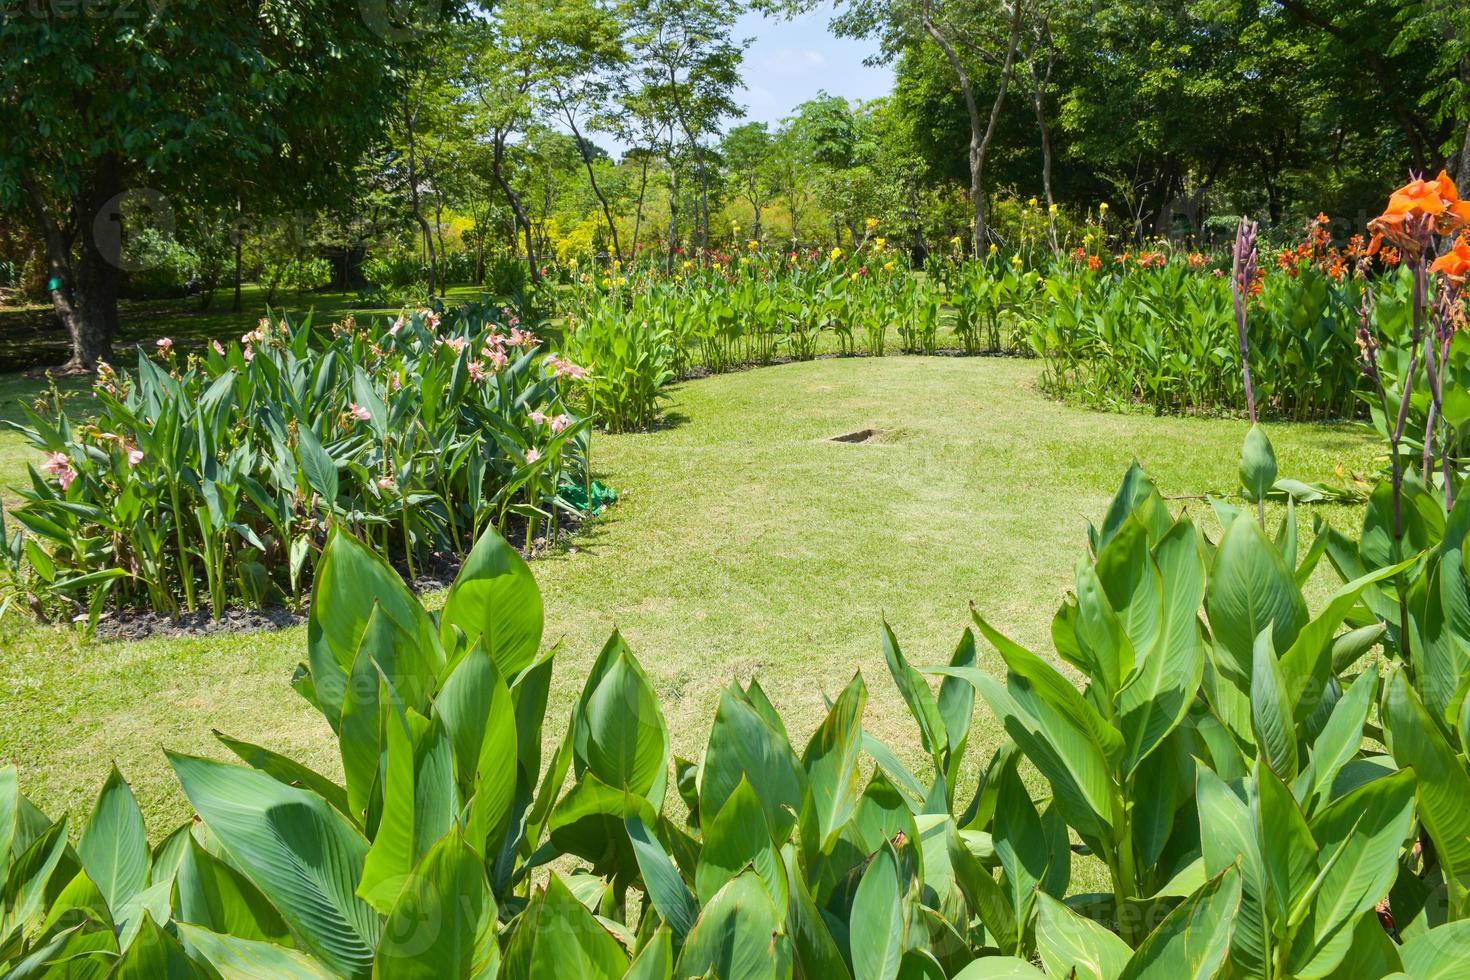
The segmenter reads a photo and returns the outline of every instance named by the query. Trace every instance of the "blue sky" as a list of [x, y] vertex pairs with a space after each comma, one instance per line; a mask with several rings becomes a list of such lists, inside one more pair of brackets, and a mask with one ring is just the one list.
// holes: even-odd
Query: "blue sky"
[[814, 96], [821, 90], [853, 100], [870, 100], [890, 93], [894, 78], [890, 66], [868, 67], [862, 60], [877, 51], [876, 42], [834, 37], [827, 28], [833, 10], [826, 6], [791, 20], [773, 19], [757, 14], [742, 15], [735, 30], [736, 38], [754, 38], [745, 55], [742, 73], [747, 88], [736, 97], [746, 108], [747, 119], [775, 125], [798, 105]]

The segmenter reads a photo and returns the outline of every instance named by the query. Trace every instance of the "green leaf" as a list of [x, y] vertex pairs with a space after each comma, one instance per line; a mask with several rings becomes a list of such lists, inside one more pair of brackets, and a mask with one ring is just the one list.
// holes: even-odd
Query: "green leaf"
[[1232, 521], [1221, 538], [1207, 581], [1204, 603], [1217, 645], [1228, 656], [1224, 663], [1236, 685], [1248, 690], [1255, 639], [1268, 627], [1272, 629], [1272, 645], [1275, 650], [1288, 650], [1308, 618], [1305, 603], [1293, 575], [1276, 548], [1252, 520]]
[[1470, 811], [1470, 773], [1424, 709], [1401, 670], [1396, 670], [1389, 677], [1381, 711], [1390, 752], [1398, 765], [1413, 769], [1417, 780], [1418, 813], [1434, 844], [1448, 889], [1449, 911], [1453, 918], [1470, 913]]
[[1196, 772], [1196, 795], [1200, 827], [1209, 829], [1200, 835], [1205, 874], [1217, 876], [1234, 866], [1239, 868], [1242, 885], [1242, 898], [1232, 936], [1230, 956], [1233, 968], [1250, 977], [1262, 976], [1269, 967], [1273, 948], [1266, 906], [1266, 876], [1264, 861], [1249, 806], [1208, 767], [1199, 765]]
[[656, 809], [662, 805], [671, 753], [667, 729], [656, 695], [643, 670], [615, 633], [605, 662], [589, 681], [587, 692], [577, 716], [575, 744], [578, 761], [608, 785], [646, 797]]
[[111, 908], [119, 908], [149, 884], [151, 857], [144, 821], [130, 788], [114, 765], [111, 770], [78, 843], [77, 850], [87, 874], [101, 891]]
[[178, 940], [158, 927], [150, 916], [145, 914], [140, 928], [133, 940], [107, 976], [113, 980], [148, 980], [194, 978], [207, 980], [209, 974], [193, 961]]
[[1290, 790], [1268, 767], [1258, 762], [1254, 775], [1253, 813], [1266, 881], [1266, 906], [1274, 934], [1279, 937], [1285, 937], [1288, 914], [1318, 874], [1318, 847]]
[[460, 810], [449, 739], [437, 719], [426, 719], [416, 713], [393, 709], [385, 721], [387, 751], [381, 814], [372, 843], [365, 861], [357, 893], [385, 915], [389, 912], [409, 875], [436, 842], [449, 833]]
[[891, 845], [886, 845], [876, 853], [859, 882], [853, 902], [850, 924], [850, 941], [854, 980], [895, 980], [905, 943], [902, 911], [904, 892], [900, 878], [898, 857]]
[[264, 773], [170, 752], [167, 756], [188, 798], [230, 860], [275, 907], [299, 941], [331, 969], [348, 976], [368, 975], [379, 932], [379, 921], [372, 909], [355, 894], [369, 845], [344, 817], [313, 793], [283, 785]]
[[1187, 519], [1182, 519], [1167, 532], [1155, 547], [1155, 559], [1163, 585], [1159, 642], [1147, 650], [1141, 650], [1133, 675], [1126, 681], [1117, 698], [1119, 728], [1124, 740], [1125, 773], [1131, 775], [1145, 758], [1184, 720], [1200, 686], [1204, 667], [1203, 645], [1199, 625], [1199, 611], [1205, 585], [1205, 571], [1199, 552], [1196, 529]]
[[310, 425], [302, 424], [297, 428], [299, 461], [309, 484], [322, 498], [328, 509], [334, 509], [339, 491], [339, 477], [335, 461], [325, 449]]
[[387, 917], [375, 958], [375, 976], [383, 980], [435, 980], [446, 977], [487, 978], [494, 977], [500, 961], [497, 939], [497, 910], [481, 859], [457, 831], [441, 838], [427, 853], [408, 879]]
[[925, 752], [933, 757], [948, 747], [949, 741], [944, 719], [935, 696], [922, 676], [910, 666], [900, 650], [892, 630], [885, 620], [882, 625], [882, 651], [889, 670], [902, 697], [919, 726], [921, 743]]
[[518, 736], [513, 700], [501, 674], [482, 645], [477, 642], [452, 670], [434, 701], [435, 711], [453, 746], [455, 776], [461, 798], [470, 802], [470, 811], [464, 834], [471, 847], [483, 853], [498, 853], [500, 840], [509, 824], [517, 779]]
[[635, 958], [623, 980], [672, 980], [674, 959], [670, 927], [664, 925], [659, 927]]
[[849, 818], [862, 791], [860, 764], [862, 748], [861, 720], [867, 699], [867, 690], [859, 672], [835, 701], [822, 723], [813, 734], [803, 753], [801, 764], [807, 775], [808, 792], [804, 798], [799, 824], [807, 853], [819, 852]]
[[444, 646], [448, 649], [453, 628], [460, 630], [471, 647], [479, 640], [490, 655], [503, 677], [513, 678], [534, 661], [541, 643], [544, 621], [542, 596], [523, 558], [494, 529], [486, 529], [466, 558], [446, 599], [440, 622]]
[[[354, 537], [338, 527], [330, 535], [316, 572], [308, 625], [308, 661], [316, 695], [329, 724], [337, 732], [349, 692], [348, 679], [375, 609], [408, 637], [399, 647], [411, 659], [401, 669], [389, 661], [386, 651], [375, 657], [385, 673], [394, 678], [406, 673], [438, 675], [444, 664], [443, 650], [428, 615], [391, 566]], [[377, 679], [371, 681], [371, 691], [376, 693]]]
[[292, 978], [296, 980], [334, 980], [338, 975], [302, 952], [276, 944], [221, 934], [190, 924], [176, 923], [179, 939], [192, 958], [213, 968], [223, 978]]
[[215, 932], [246, 939], [291, 945], [290, 934], [280, 915], [254, 885], [219, 859], [206, 851], [189, 834], [175, 879], [176, 918]]
[[1367, 783], [1333, 802], [1314, 820], [1311, 829], [1324, 854], [1341, 854], [1329, 866], [1325, 865], [1307, 917], [1298, 930], [1286, 964], [1290, 972], [1305, 976], [1322, 976], [1337, 967], [1349, 950], [1357, 921], [1387, 895], [1397, 875], [1399, 851], [1412, 826], [1414, 801], [1414, 773], [1407, 770]]
[[1423, 933], [1406, 943], [1400, 950], [1405, 973], [1414, 980], [1460, 980], [1470, 972], [1470, 918], [1438, 926]]
[[1273, 449], [1269, 440], [1258, 424], [1252, 424], [1244, 441], [1239, 468], [1240, 481], [1248, 499], [1252, 501], [1263, 501], [1276, 481], [1277, 467]]
[[792, 976], [793, 964], [791, 944], [785, 933], [784, 916], [778, 909], [756, 873], [748, 872], [728, 882], [705, 907], [687, 938], [677, 964], [676, 975], [680, 977], [702, 977], [711, 975], [722, 980], [786, 980]]
[[1317, 801], [1326, 801], [1330, 795], [1333, 783], [1343, 766], [1357, 755], [1362, 745], [1364, 727], [1377, 689], [1378, 675], [1375, 668], [1364, 671], [1334, 706], [1328, 721], [1311, 748], [1312, 785], [1311, 798]]
[[700, 812], [705, 815], [718, 813], [743, 778], [747, 780], [760, 801], [774, 840], [784, 844], [802, 807], [806, 778], [788, 741], [768, 725], [742, 696], [727, 689], [722, 694], [709, 738], [699, 786]]
[[1046, 980], [1046, 975], [1025, 960], [1008, 956], [985, 956], [972, 962], [954, 976], [951, 980]]
[[774, 844], [759, 800], [748, 782], [744, 778], [705, 829], [704, 841], [695, 875], [695, 889], [701, 903], [708, 904], [723, 886], [750, 865], [760, 874], [768, 893], [780, 907], [786, 904], [785, 867]]
[[659, 915], [681, 943], [697, 918], [699, 906], [670, 857], [651, 830], [638, 817], [630, 817], [625, 825], [632, 844], [645, 889]]
[[1024, 924], [1030, 921], [1034, 897], [1047, 875], [1051, 854], [1042, 820], [1014, 766], [1009, 766], [1000, 776], [992, 836], [995, 853], [1005, 871], [1004, 885], [1009, 889], [1010, 905], [1018, 922]]
[[521, 916], [507, 948], [500, 976], [506, 980], [539, 980], [544, 977], [582, 978], [586, 980], [620, 980], [629, 966], [628, 956], [620, 943], [572, 893], [559, 876], [553, 874], [545, 887], [535, 895]]
[[1269, 767], [1283, 782], [1290, 783], [1296, 779], [1299, 762], [1291, 704], [1287, 701], [1286, 684], [1271, 644], [1271, 635], [1269, 628], [1262, 630], [1255, 642], [1251, 682], [1251, 703], [1252, 729], [1258, 749]]
[[1076, 913], [1062, 903], [1043, 893], [1038, 896], [1037, 947], [1041, 960], [1048, 974], [1054, 977], [1074, 977], [1078, 980], [1112, 980], [1124, 970], [1133, 952], [1123, 940], [1099, 924]]
[[1120, 980], [1209, 980], [1218, 973], [1225, 961], [1235, 917], [1241, 898], [1241, 881], [1238, 869], [1229, 868], [1206, 884], [1172, 911], [1135, 951], [1120, 976]]

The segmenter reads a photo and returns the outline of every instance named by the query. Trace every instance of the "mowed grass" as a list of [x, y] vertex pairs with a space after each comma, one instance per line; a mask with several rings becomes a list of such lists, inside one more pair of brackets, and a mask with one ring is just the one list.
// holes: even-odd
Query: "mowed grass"
[[[1050, 653], [1049, 622], [1086, 550], [1085, 520], [1099, 520], [1131, 460], [1138, 457], [1169, 497], [1233, 492], [1244, 424], [1234, 420], [1099, 414], [1048, 400], [1034, 390], [1037, 364], [1013, 359], [892, 357], [789, 364], [691, 382], [674, 389], [667, 427], [652, 432], [594, 439], [598, 476], [621, 490], [622, 501], [566, 552], [532, 564], [547, 601], [547, 643], [561, 642], [547, 732], [559, 736], [582, 679], [611, 629], [621, 629], [658, 690], [677, 754], [697, 759], [723, 686], [757, 677], [784, 717], [799, 749], [825, 712], [823, 694], [835, 695], [860, 669], [872, 693], [865, 724], [918, 765], [918, 735], [887, 675], [877, 638], [885, 616], [911, 661], [924, 665], [946, 659], [969, 621], [967, 604], [974, 599], [992, 622], [1032, 648]], [[187, 804], [167, 768], [162, 748], [223, 756], [211, 728], [272, 747], [333, 775], [340, 771], [329, 731], [287, 684], [304, 653], [306, 630], [136, 643], [84, 643], [62, 628], [25, 627], [14, 619], [0, 627], [0, 752], [19, 763], [23, 788], [49, 813], [85, 811], [114, 761], [134, 785], [155, 836], [188, 816]], [[1330, 481], [1338, 465], [1361, 473], [1370, 467], [1375, 443], [1355, 426], [1270, 426], [1283, 476]], [[971, 776], [999, 742], [998, 725], [979, 705], [969, 759]], [[829, 437], [870, 427], [881, 431], [871, 444], [836, 444]], [[1354, 509], [1332, 506], [1314, 510], [1339, 526], [1357, 526]], [[1206, 502], [1180, 500], [1212, 534], [1216, 526]], [[1324, 568], [1310, 586], [1314, 610], [1332, 584]], [[1000, 658], [985, 650], [984, 666], [997, 671]]]

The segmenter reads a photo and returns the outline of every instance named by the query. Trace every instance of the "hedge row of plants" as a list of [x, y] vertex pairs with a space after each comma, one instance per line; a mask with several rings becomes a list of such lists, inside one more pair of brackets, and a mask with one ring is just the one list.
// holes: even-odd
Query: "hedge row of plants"
[[[978, 610], [947, 663], [916, 668], [884, 625], [880, 642], [891, 676], [917, 727], [916, 743], [888, 746], [863, 728], [867, 684], [856, 674], [802, 747], [756, 681], [724, 690], [700, 758], [676, 758], [656, 693], [629, 647], [614, 633], [598, 657], [562, 727], [544, 717], [556, 649], [543, 649], [542, 599], [524, 560], [492, 529], [483, 531], [438, 614], [424, 610], [396, 572], [338, 520], [314, 582], [306, 654], [292, 684], [334, 731], [345, 778], [339, 783], [267, 748], [221, 735], [236, 763], [171, 753], [169, 761], [198, 816], [153, 843], [126, 782], [114, 771], [82, 826], [46, 819], [20, 794], [14, 768], [0, 769], [0, 962], [12, 975], [761, 978], [1218, 977], [1454, 977], [1470, 972], [1470, 699], [1466, 698], [1470, 621], [1465, 559], [1470, 502], [1446, 512], [1434, 492], [1409, 480], [1402, 535], [1391, 534], [1391, 495], [1375, 495], [1358, 540], [1324, 529], [1300, 561], [1294, 509], [1271, 540], [1251, 512], [1216, 504], [1224, 531], [1213, 541], [1185, 514], [1174, 514], [1136, 466], [1089, 538], [1092, 552], [1051, 626], [1056, 653], [1083, 685], [993, 628]], [[1349, 581], [1312, 615], [1300, 587], [1324, 554]], [[967, 758], [977, 700], [1005, 731], [1005, 743], [987, 761]], [[1242, 462], [1247, 489], [1272, 477], [1258, 441]], [[1106, 892], [1077, 890], [1082, 865], [1104, 869]], [[1002, 677], [978, 669], [982, 642], [1005, 661]]]
[[298, 600], [309, 587], [331, 524], [345, 525], [410, 574], [442, 555], [461, 556], [486, 527], [523, 531], [527, 541], [587, 504], [588, 423], [569, 403], [568, 383], [583, 370], [548, 351], [544, 336], [488, 303], [447, 311], [423, 310], [367, 329], [349, 318], [327, 330], [287, 319], [266, 319], [238, 341], [183, 356], [166, 338], [139, 354], [134, 371], [102, 371], [80, 421], [73, 421], [59, 390], [28, 408], [26, 424], [9, 423], [46, 456], [18, 493], [23, 501], [1, 517], [6, 603], [22, 601], [47, 618], [96, 617], [107, 604], [173, 613], [207, 607], [216, 617], [229, 605], [259, 606]]

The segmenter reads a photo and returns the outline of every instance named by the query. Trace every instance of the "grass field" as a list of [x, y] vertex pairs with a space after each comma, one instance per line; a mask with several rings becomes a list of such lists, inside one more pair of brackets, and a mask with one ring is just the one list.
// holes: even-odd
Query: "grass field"
[[[622, 502], [568, 551], [532, 565], [546, 596], [548, 641], [562, 639], [548, 729], [558, 731], [587, 668], [611, 628], [621, 628], [659, 691], [678, 754], [697, 757], [721, 686], [757, 675], [801, 745], [824, 712], [823, 699], [861, 669], [873, 693], [867, 725], [896, 745], [917, 747], [918, 739], [886, 673], [877, 641], [880, 618], [887, 616], [911, 660], [924, 665], [946, 657], [968, 622], [967, 603], [974, 598], [994, 622], [1034, 648], [1049, 652], [1049, 621], [1085, 548], [1084, 520], [1099, 519], [1130, 460], [1137, 456], [1171, 497], [1232, 490], [1243, 424], [1232, 420], [1097, 414], [1051, 401], [1033, 391], [1036, 364], [1017, 359], [896, 358], [815, 361], [719, 376], [676, 388], [667, 427], [653, 432], [595, 439], [598, 475], [624, 492]], [[284, 751], [328, 772], [339, 771], [327, 729], [287, 685], [293, 667], [304, 655], [305, 630], [139, 643], [83, 643], [65, 629], [24, 626], [15, 617], [0, 626], [0, 752], [20, 764], [22, 787], [50, 813], [85, 811], [112, 761], [131, 779], [155, 834], [187, 817], [186, 805], [163, 761], [162, 747], [221, 755], [209, 735], [212, 727]], [[1278, 426], [1270, 428], [1284, 475], [1330, 480], [1336, 466], [1367, 469], [1374, 442], [1353, 426]], [[984, 759], [997, 741], [997, 728], [982, 707], [970, 759]], [[844, 445], [828, 438], [866, 428], [881, 430], [876, 442]], [[1326, 507], [1317, 511], [1340, 526], [1358, 520], [1348, 508]], [[1205, 503], [1187, 502], [1206, 528], [1215, 526]], [[1330, 583], [1320, 574], [1311, 591], [1319, 603]]]

